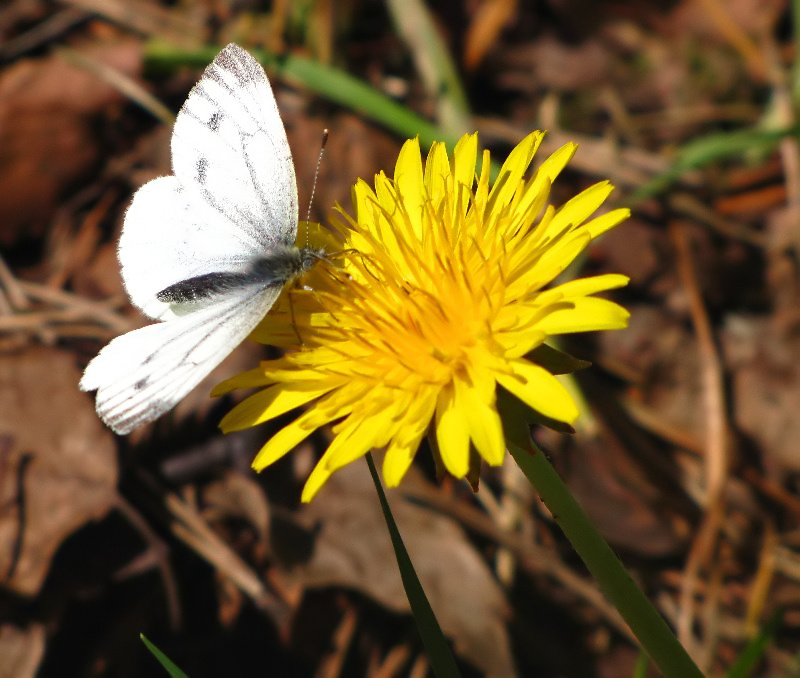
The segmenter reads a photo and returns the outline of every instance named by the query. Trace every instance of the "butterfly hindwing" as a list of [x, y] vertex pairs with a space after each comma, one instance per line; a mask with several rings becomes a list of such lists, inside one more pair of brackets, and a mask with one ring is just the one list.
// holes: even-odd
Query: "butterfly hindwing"
[[157, 293], [173, 284], [208, 273], [240, 271], [264, 250], [244, 232], [239, 230], [223, 215], [206, 207], [194, 190], [181, 184], [175, 176], [158, 178], [144, 185], [135, 195], [126, 215], [118, 250], [123, 282], [132, 302], [151, 318], [166, 320], [175, 316], [174, 309], [156, 298]]
[[111, 341], [87, 366], [80, 384], [82, 390], [97, 390], [96, 409], [103, 421], [117, 433], [126, 434], [138, 426], [155, 419], [171, 409], [209, 374], [254, 328], [272, 305], [280, 292], [279, 286], [265, 289], [251, 289], [247, 295], [227, 295], [212, 306], [167, 322], [157, 323], [129, 332]]

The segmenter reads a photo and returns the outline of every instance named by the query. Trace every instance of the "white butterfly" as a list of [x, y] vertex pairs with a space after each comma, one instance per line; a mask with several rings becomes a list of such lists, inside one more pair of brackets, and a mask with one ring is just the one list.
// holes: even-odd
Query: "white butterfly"
[[89, 363], [80, 382], [81, 391], [97, 390], [96, 409], [105, 424], [122, 435], [170, 410], [252, 331], [276, 300], [284, 284], [324, 257], [322, 251], [294, 247], [298, 220], [297, 189], [291, 153], [272, 90], [260, 64], [243, 48], [231, 43], [219, 53], [190, 92], [175, 122], [171, 143], [173, 176], [159, 177], [138, 189], [126, 214], [118, 250], [123, 282], [132, 302], [157, 322], [114, 339]]

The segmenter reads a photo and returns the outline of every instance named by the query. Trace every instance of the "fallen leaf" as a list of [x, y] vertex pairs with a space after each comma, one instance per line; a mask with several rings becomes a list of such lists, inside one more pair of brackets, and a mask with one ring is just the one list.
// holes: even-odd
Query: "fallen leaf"
[[796, 363], [800, 342], [796, 333], [782, 331], [766, 318], [736, 315], [727, 317], [722, 337], [726, 358], [732, 369], [732, 401], [734, 405], [734, 417], [737, 427], [753, 441], [763, 453], [763, 463], [771, 476], [781, 478], [800, 469], [800, 456], [797, 452], [797, 440], [800, 433], [800, 421], [797, 416], [797, 404], [800, 398], [800, 385]]
[[32, 678], [37, 675], [37, 671], [44, 654], [45, 644], [45, 630], [43, 624], [33, 624], [24, 630], [10, 624], [4, 624], [0, 629], [0, 678]]
[[20, 595], [36, 595], [48, 572], [53, 555], [67, 537], [89, 521], [101, 519], [115, 503], [117, 476], [116, 448], [111, 434], [97, 418], [90, 398], [78, 391], [79, 374], [71, 354], [56, 349], [35, 347], [18, 354], [0, 356], [0, 579], [5, 587]]
[[[104, 109], [125, 100], [120, 93], [94, 75], [55, 55], [40, 59], [24, 59], [0, 72], [0, 244], [10, 244], [23, 234], [27, 237], [40, 236], [66, 192], [84, 180], [90, 170], [101, 162], [105, 151], [103, 138], [98, 134], [95, 119]], [[133, 42], [117, 42], [85, 49], [85, 55], [132, 77], [141, 65], [140, 48]]]
[[[453, 641], [456, 652], [488, 675], [513, 676], [515, 672], [506, 626], [508, 605], [503, 592], [485, 563], [457, 523], [446, 517], [403, 499], [402, 490], [390, 490], [388, 494], [392, 509], [412, 561], [432, 607], [443, 630]], [[344, 468], [329, 479], [315, 500], [302, 511], [303, 520], [316, 528], [317, 534], [312, 557], [302, 568], [300, 577], [306, 586], [321, 588], [339, 586], [356, 590], [396, 612], [408, 613], [409, 607], [375, 489], [365, 463], [359, 461]], [[404, 479], [403, 487], [422, 481], [410, 471]]]

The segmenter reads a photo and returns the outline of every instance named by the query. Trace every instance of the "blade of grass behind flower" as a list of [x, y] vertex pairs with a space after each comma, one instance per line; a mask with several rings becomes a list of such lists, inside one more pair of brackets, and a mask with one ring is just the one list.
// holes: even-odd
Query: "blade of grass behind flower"
[[[381, 125], [401, 137], [408, 138], [419, 136], [422, 148], [428, 148], [435, 141], [445, 141], [451, 151], [459, 137], [456, 132], [436, 125], [375, 89], [370, 85], [337, 68], [302, 57], [289, 54], [280, 56], [261, 50], [252, 50], [253, 55], [265, 66], [270, 73], [290, 82], [300, 85], [328, 100], [354, 111], [365, 118]], [[199, 67], [207, 65], [216, 55], [220, 48], [216, 46], [205, 47], [190, 51], [160, 42], [147, 43], [145, 58], [148, 64], [161, 69], [172, 69], [188, 65]], [[492, 178], [499, 173], [499, 164], [492, 160]]]
[[783, 621], [784, 609], [778, 608], [757, 635], [752, 638], [726, 673], [726, 678], [747, 678], [752, 675], [758, 664], [762, 659], [768, 647], [774, 640], [775, 635]]
[[143, 633], [140, 633], [140, 638], [147, 648], [159, 662], [172, 678], [188, 678], [188, 675], [179, 668], [162, 652], [150, 641], [146, 637]]
[[[455, 134], [444, 130], [381, 93], [366, 83], [337, 68], [306, 58], [289, 54], [279, 56], [260, 49], [254, 49], [250, 52], [261, 62], [270, 73], [286, 81], [301, 85], [328, 100], [341, 105], [385, 126], [401, 136], [411, 138], [418, 135], [424, 147], [436, 140], [444, 140], [452, 147], [459, 137]], [[219, 46], [209, 46], [190, 51], [163, 43], [150, 42], [145, 51], [146, 63], [159, 67], [175, 68], [187, 65], [204, 66], [211, 62], [219, 51]]]
[[367, 453], [366, 459], [378, 496], [387, 526], [403, 584], [409, 603], [432, 669], [437, 678], [458, 678], [460, 674], [453, 655], [425, 594], [403, 542], [387, 500], [376, 468], [371, 453]]
[[751, 128], [729, 132], [710, 134], [692, 141], [681, 148], [677, 159], [669, 169], [657, 176], [634, 192], [629, 202], [633, 206], [642, 201], [663, 192], [679, 179], [682, 174], [690, 170], [703, 167], [713, 162], [754, 150], [769, 151], [777, 145], [784, 137], [800, 135], [800, 124], [787, 128], [771, 129]]
[[427, 92], [435, 100], [437, 111], [437, 118], [441, 128], [449, 130], [458, 136], [472, 130], [472, 121], [467, 99], [457, 69], [425, 3], [420, 0], [387, 0], [387, 6], [396, 29], [408, 47]]
[[647, 654], [640, 650], [633, 672], [632, 678], [647, 678], [648, 674], [648, 670], [651, 662]]

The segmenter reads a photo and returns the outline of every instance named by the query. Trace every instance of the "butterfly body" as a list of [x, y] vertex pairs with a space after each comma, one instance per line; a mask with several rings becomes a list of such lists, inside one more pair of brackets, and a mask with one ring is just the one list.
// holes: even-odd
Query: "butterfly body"
[[241, 271], [215, 272], [204, 274], [180, 281], [162, 290], [155, 295], [158, 300], [169, 304], [174, 308], [181, 304], [194, 305], [213, 302], [215, 298], [239, 289], [250, 287], [265, 289], [276, 286], [281, 288], [289, 281], [303, 274], [318, 261], [325, 258], [323, 250], [291, 247], [276, 247], [273, 253], [252, 259]]

